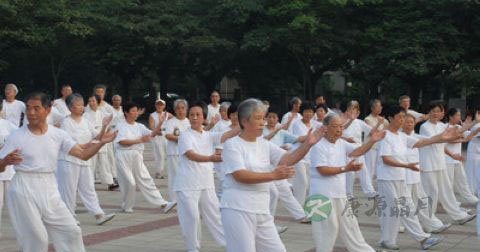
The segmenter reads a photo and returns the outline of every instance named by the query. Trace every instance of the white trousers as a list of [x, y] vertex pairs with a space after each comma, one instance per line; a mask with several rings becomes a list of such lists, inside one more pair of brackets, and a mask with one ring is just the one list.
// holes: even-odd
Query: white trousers
[[153, 146], [154, 156], [156, 168], [156, 172], [160, 174], [163, 174], [167, 164], [166, 145], [166, 141], [167, 141], [164, 136], [156, 136], [153, 140], [152, 142]]
[[303, 206], [305, 202], [306, 197], [307, 193], [307, 189], [309, 188], [309, 164], [303, 160], [295, 164], [295, 168], [296, 172], [294, 176], [291, 181], [292, 186], [293, 190], [293, 194], [298, 203]]
[[62, 199], [71, 213], [75, 216], [77, 189], [84, 205], [87, 210], [94, 215], [101, 215], [105, 212], [101, 209], [96, 191], [95, 192], [93, 177], [88, 166], [83, 166], [59, 159], [56, 175], [59, 191]]
[[454, 189], [454, 190], [462, 201], [469, 204], [476, 204], [478, 201], [478, 197], [474, 196], [468, 185], [468, 184], [464, 168], [462, 163], [457, 164], [447, 164], [447, 174], [450, 182]]
[[369, 195], [375, 193], [375, 190], [372, 184], [372, 181], [369, 174], [369, 168], [365, 160], [364, 156], [360, 156], [358, 159], [359, 162], [363, 164], [363, 168], [359, 171], [355, 172], [347, 172], [346, 175], [346, 189], [347, 195], [352, 196], [353, 196], [353, 188], [355, 181], [356, 174], [358, 174], [359, 175], [361, 187], [364, 194]]
[[177, 208], [179, 221], [183, 236], [186, 242], [188, 252], [198, 252], [200, 248], [201, 236], [201, 218], [205, 221], [215, 241], [224, 248], [226, 245], [225, 237], [220, 215], [219, 202], [214, 189], [203, 189], [205, 190], [191, 191], [176, 191], [177, 199]]
[[168, 179], [168, 184], [169, 200], [171, 201], [175, 201], [176, 199], [175, 191], [173, 189], [173, 185], [175, 180], [176, 174], [176, 170], [179, 165], [179, 156], [177, 155], [168, 155], [167, 158]]
[[61, 198], [58, 190], [57, 183], [54, 173], [26, 173], [17, 171], [13, 179], [7, 195], [7, 203], [13, 226], [15, 230], [18, 243], [21, 251], [26, 252], [48, 252], [48, 239], [51, 239], [54, 247], [57, 252], [81, 252], [85, 251], [83, 243], [81, 229]]
[[410, 211], [418, 212], [418, 218], [422, 226], [426, 232], [430, 232], [439, 229], [443, 227], [443, 224], [441, 220], [437, 218], [437, 217], [433, 211], [431, 206], [429, 203], [428, 197], [425, 193], [423, 187], [421, 183], [411, 184], [407, 185], [412, 197], [412, 200], [415, 206], [415, 209]]
[[[343, 241], [349, 252], [373, 252], [375, 251], [371, 246], [367, 244], [360, 230], [357, 219], [351, 210], [351, 208], [346, 198], [333, 198], [330, 199], [332, 206], [331, 212], [327, 219], [320, 221], [312, 221], [312, 234], [314, 242], [316, 248], [316, 252], [329, 252], [333, 251], [337, 237], [340, 237]], [[348, 208], [346, 212], [346, 208]]]
[[404, 180], [390, 181], [392, 180], [378, 180], [378, 187], [380, 198], [386, 208], [379, 212], [381, 231], [381, 241], [390, 244], [397, 244], [397, 239], [400, 222], [402, 223], [409, 235], [419, 242], [431, 236], [424, 232], [418, 218], [415, 214], [415, 206], [412, 200], [410, 192]]
[[95, 155], [95, 156], [91, 158], [91, 166], [90, 166], [92, 177], [98, 179], [103, 183], [101, 184], [110, 185], [114, 183], [113, 178], [113, 176], [111, 172], [111, 168], [112, 164], [109, 160], [108, 155], [108, 153], [104, 152], [100, 152]]
[[[0, 229], [2, 226], [2, 216], [3, 208], [8, 188], [11, 182], [8, 180], [0, 180]], [[1, 229], [0, 231], [0, 238], [1, 236]]]
[[122, 205], [122, 209], [127, 210], [132, 210], [135, 203], [136, 190], [137, 186], [149, 203], [160, 207], [167, 203], [161, 195], [143, 162], [143, 157], [142, 153], [136, 150], [116, 150], [116, 160], [118, 167], [118, 180], [123, 200]]
[[274, 223], [273, 217], [269, 214], [258, 214], [235, 210], [233, 209], [223, 208], [221, 210], [222, 222], [224, 226], [227, 250], [227, 252], [286, 252], [286, 249], [280, 238]]
[[275, 181], [271, 183], [270, 190], [270, 212], [272, 216], [275, 216], [276, 210], [278, 203], [279, 198], [287, 210], [295, 220], [299, 220], [304, 218], [306, 216], [304, 211], [302, 207], [299, 203], [294, 197], [292, 192], [291, 187], [286, 179], [282, 180]]
[[105, 148], [107, 149], [108, 162], [109, 166], [107, 168], [113, 178], [117, 178], [117, 169], [115, 156], [114, 151], [114, 144], [113, 142], [105, 144]]
[[421, 179], [424, 190], [427, 195], [430, 199], [432, 203], [432, 212], [436, 213], [438, 202], [440, 202], [447, 213], [453, 220], [460, 220], [467, 217], [469, 215], [464, 211], [462, 211], [457, 203], [457, 200], [454, 194], [453, 189], [448, 178], [447, 171], [445, 170], [438, 170], [440, 171], [421, 172]]
[[368, 171], [369, 175], [371, 181], [373, 181], [374, 177], [376, 173], [377, 157], [377, 149], [371, 148], [365, 155], [365, 159], [366, 167], [368, 167]]
[[480, 153], [468, 152], [467, 151], [466, 165], [465, 163], [466, 168], [466, 172], [468, 184], [471, 192], [478, 196], [477, 194], [478, 192], [477, 184], [480, 183], [476, 179], [478, 173], [480, 173], [476, 170], [480, 168]]

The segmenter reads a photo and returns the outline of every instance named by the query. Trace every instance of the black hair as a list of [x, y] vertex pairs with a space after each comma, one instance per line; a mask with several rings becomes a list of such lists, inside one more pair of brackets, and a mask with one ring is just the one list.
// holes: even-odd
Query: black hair
[[229, 119], [230, 117], [230, 116], [232, 113], [236, 113], [238, 108], [238, 102], [235, 102], [231, 104], [227, 110], [227, 115]]
[[107, 86], [104, 84], [103, 84], [99, 83], [101, 84], [96, 84], [93, 89], [94, 92], [96, 89], [104, 89], [105, 91], [107, 90]]
[[457, 113], [461, 111], [457, 108], [450, 108], [447, 113], [447, 119], [450, 120], [450, 118], [454, 116]]
[[94, 97], [97, 102], [98, 105], [100, 102], [100, 96], [96, 94], [92, 94], [87, 98], [90, 99], [92, 97]]
[[379, 99], [372, 99], [371, 101], [370, 99], [369, 105], [371, 109], [373, 106], [374, 105], [377, 103], [381, 103], [381, 100]]
[[275, 109], [271, 107], [270, 106], [266, 114], [268, 117], [268, 114], [272, 113], [273, 114], [277, 115], [278, 118], [279, 114], [278, 110]]
[[435, 100], [430, 102], [428, 108], [428, 112], [430, 112], [434, 109], [438, 107], [439, 108], [442, 110], [444, 110], [444, 108], [443, 101], [439, 100]]
[[123, 106], [124, 112], [125, 113], [129, 113], [131, 109], [136, 107], [138, 109], [141, 107], [136, 103], [132, 102], [128, 102]]
[[322, 108], [325, 112], [326, 114], [328, 111], [328, 109], [326, 105], [324, 104], [320, 104], [315, 107], [315, 111], [316, 113], [318, 109]]
[[188, 110], [188, 115], [193, 107], [198, 107], [202, 109], [202, 113], [205, 120], [207, 119], [208, 109], [208, 108], [205, 102], [198, 100], [200, 101], [196, 101], [191, 104]]
[[61, 89], [68, 87], [72, 88], [73, 87], [69, 84], [63, 84], [61, 87]]
[[52, 102], [50, 96], [43, 92], [33, 92], [28, 95], [25, 100], [27, 104], [29, 100], [40, 100], [43, 108], [44, 107], [46, 109], [50, 108], [52, 106]]
[[393, 105], [389, 106], [386, 106], [388, 107], [384, 110], [385, 118], [387, 118], [392, 117], [392, 118], [396, 115], [402, 112], [406, 113], [406, 112], [403, 108], [398, 105]]
[[302, 103], [300, 110], [301, 113], [304, 114], [302, 113], [306, 110], [312, 110], [314, 113], [316, 110], [313, 104], [309, 101], [306, 101]]

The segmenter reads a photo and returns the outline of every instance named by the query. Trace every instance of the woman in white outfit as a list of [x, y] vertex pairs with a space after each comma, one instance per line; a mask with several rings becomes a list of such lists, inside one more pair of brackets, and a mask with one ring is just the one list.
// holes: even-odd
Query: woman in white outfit
[[[448, 229], [451, 225], [451, 223], [443, 224], [441, 220], [436, 217], [435, 213], [429, 211], [428, 198], [425, 193], [421, 181], [420, 172], [407, 169], [405, 176], [405, 181], [410, 192], [414, 204], [418, 213], [419, 220], [422, 226], [427, 233], [431, 233], [438, 234]], [[410, 114], [406, 114], [402, 130], [407, 136], [420, 140], [425, 138], [415, 133], [414, 129], [416, 122], [416, 118]], [[419, 153], [418, 148], [407, 148], [405, 155], [405, 161], [408, 163], [419, 163]], [[402, 225], [400, 229], [402, 230]]]
[[[421, 148], [430, 145], [458, 139], [461, 135], [453, 128], [430, 137], [426, 137], [421, 139], [409, 136], [400, 131], [405, 121], [405, 110], [399, 106], [392, 106], [385, 113], [390, 123], [385, 138], [379, 143], [377, 172], [378, 188], [381, 199], [386, 208], [379, 212], [381, 231], [381, 244], [382, 248], [390, 250], [398, 250], [397, 238], [400, 222], [402, 223], [408, 234], [421, 244], [422, 249], [427, 249], [439, 243], [442, 239], [433, 237], [424, 231], [421, 225], [418, 217], [415, 213], [416, 208], [406, 182], [406, 171], [410, 170], [415, 172], [419, 172], [418, 163], [409, 163], [407, 157], [409, 148]], [[444, 226], [440, 232], [448, 227]]]
[[471, 140], [468, 144], [467, 148], [466, 167], [466, 172], [468, 184], [471, 192], [478, 196], [477, 181], [477, 177], [480, 172], [478, 172], [480, 165], [480, 133], [477, 132], [480, 130], [480, 110], [477, 110], [475, 114], [475, 120], [476, 124], [471, 129], [472, 134], [471, 136]]
[[[349, 114], [353, 116], [350, 121], [345, 128], [343, 137], [348, 139], [356, 144], [360, 146], [370, 133], [372, 129], [370, 126], [363, 121], [357, 118], [360, 113], [360, 107], [357, 101], [354, 100], [349, 102], [347, 106], [347, 110], [345, 114]], [[357, 172], [350, 172], [346, 173], [346, 177], [347, 195], [350, 199], [354, 197], [353, 192], [353, 188], [355, 181], [356, 174], [358, 174], [360, 178], [360, 182], [362, 190], [367, 197], [372, 198], [376, 197], [378, 194], [373, 187], [371, 178], [369, 173], [369, 169], [370, 169], [365, 161], [365, 155], [358, 157], [358, 161], [364, 165], [364, 169], [362, 169]]]
[[[446, 144], [445, 150], [447, 167], [447, 171], [448, 177], [455, 191], [459, 197], [464, 202], [468, 204], [475, 204], [478, 202], [478, 198], [470, 191], [467, 180], [465, 171], [463, 166], [463, 162], [465, 159], [462, 154], [462, 143], [472, 139], [468, 137], [472, 133], [467, 130], [463, 134], [468, 138], [451, 143]], [[461, 122], [461, 113], [459, 109], [455, 108], [450, 108], [447, 113], [447, 116], [449, 127], [455, 127], [459, 129], [463, 128], [459, 125]], [[464, 126], [470, 127], [473, 126], [473, 123], [464, 123]]]
[[54, 172], [57, 165], [58, 153], [63, 152], [83, 160], [89, 160], [102, 146], [116, 138], [116, 133], [108, 132], [102, 133], [99, 143], [92, 143], [85, 145], [79, 145], [64, 131], [55, 127], [48, 125], [46, 119], [51, 109], [51, 101], [45, 93], [33, 93], [26, 98], [27, 104], [26, 115], [30, 125], [14, 131], [8, 138], [0, 153], [0, 172], [3, 172], [8, 165], [13, 165], [16, 172], [8, 192], [7, 198], [9, 211], [20, 249], [24, 252], [48, 252], [49, 237], [56, 251], [61, 252], [85, 252], [81, 231], [73, 216], [61, 199]]
[[[76, 200], [77, 190], [87, 210], [92, 213], [95, 217], [97, 225], [101, 225], [113, 219], [114, 214], [107, 214], [101, 209], [97, 194], [95, 191], [93, 177], [90, 169], [91, 161], [84, 161], [70, 155], [64, 153], [60, 153], [56, 173], [57, 182], [62, 199], [73, 216], [75, 216]], [[102, 129], [99, 131], [94, 130], [93, 126], [82, 116], [84, 109], [84, 102], [83, 98], [80, 94], [76, 93], [67, 97], [66, 102], [71, 114], [64, 119], [61, 124], [60, 129], [64, 130], [79, 144], [86, 144], [100, 137], [99, 133], [105, 131], [105, 129], [110, 122], [112, 117], [105, 118], [103, 122]]]
[[321, 129], [311, 132], [301, 147], [297, 148], [294, 152], [288, 153], [279, 147], [263, 138], [262, 135], [266, 110], [264, 104], [258, 99], [247, 99], [238, 106], [238, 116], [242, 130], [240, 135], [225, 142], [222, 157], [224, 164], [225, 177], [224, 188], [220, 206], [228, 252], [281, 252], [286, 250], [278, 234], [269, 210], [269, 190], [271, 181], [286, 179], [293, 176], [295, 172], [293, 165], [306, 155], [312, 145], [319, 141], [323, 134]]
[[[101, 183], [108, 186], [108, 190], [115, 190], [119, 185], [114, 182], [113, 175], [110, 168], [111, 164], [108, 158], [107, 147], [108, 146], [104, 146], [92, 159], [91, 164], [91, 173], [94, 179], [100, 179]], [[100, 97], [94, 94], [88, 97], [88, 105], [85, 109], [83, 117], [89, 121], [93, 126], [95, 131], [100, 131], [101, 127], [102, 127], [103, 115], [98, 108], [98, 104], [100, 101]]]
[[[375, 99], [370, 102], [371, 114], [364, 119], [365, 123], [372, 128], [377, 127], [375, 126], [379, 125], [377, 129], [382, 130], [388, 127], [389, 123], [387, 120], [380, 115], [382, 111], [382, 105], [380, 99]], [[376, 172], [376, 164], [378, 144], [375, 144], [367, 154], [365, 154], [366, 167], [368, 167], [369, 175], [370, 178], [373, 182], [373, 178]]]
[[179, 165], [178, 144], [178, 138], [182, 132], [190, 127], [190, 122], [186, 117], [186, 113], [188, 108], [188, 104], [186, 100], [182, 99], [178, 99], [174, 101], [174, 105], [175, 117], [172, 118], [166, 121], [165, 126], [165, 136], [167, 140], [167, 158], [168, 180], [169, 197], [170, 201], [175, 201], [176, 199], [175, 193], [173, 189], [173, 184], [175, 180], [176, 172]]
[[291, 134], [292, 132], [292, 125], [294, 121], [298, 119], [302, 119], [302, 115], [300, 113], [301, 106], [302, 104], [302, 100], [298, 97], [294, 97], [290, 100], [289, 104], [292, 110], [288, 112], [283, 115], [281, 122], [281, 124], [286, 124], [287, 129]]
[[200, 248], [201, 234], [201, 229], [200, 216], [204, 220], [217, 243], [222, 246], [226, 246], [219, 208], [219, 203], [215, 191], [213, 171], [213, 163], [217, 163], [221, 161], [221, 156], [215, 153], [214, 147], [239, 133], [239, 128], [233, 129], [225, 133], [221, 132], [204, 131], [203, 126], [207, 116], [207, 106], [202, 102], [193, 103], [189, 109], [188, 116], [192, 127], [181, 133], [178, 141], [178, 145], [180, 158], [180, 165], [177, 170], [177, 175], [174, 184], [174, 190], [176, 191], [177, 199], [178, 216], [183, 235], [186, 242], [188, 252], [198, 252]]
[[[154, 156], [155, 162], [155, 166], [157, 169], [155, 173], [155, 178], [162, 179], [164, 178], [162, 174], [163, 174], [166, 166], [167, 161], [166, 150], [167, 141], [164, 135], [165, 130], [162, 130], [160, 134], [154, 137], [152, 141], [153, 145]], [[155, 103], [155, 107], [156, 111], [150, 114], [148, 123], [151, 130], [154, 130], [158, 125], [160, 121], [159, 119], [161, 114], [165, 113], [165, 105], [166, 105], [165, 101], [161, 99], [157, 99]]]
[[153, 131], [149, 130], [142, 124], [136, 122], [139, 115], [139, 106], [133, 103], [127, 103], [124, 107], [125, 121], [117, 125], [118, 135], [114, 141], [116, 160], [118, 167], [118, 177], [120, 189], [122, 196], [122, 211], [126, 213], [132, 213], [135, 202], [136, 189], [138, 187], [148, 202], [163, 209], [166, 214], [171, 209], [177, 204], [174, 202], [169, 202], [164, 199], [156, 186], [143, 161], [144, 143], [151, 141], [153, 137], [160, 134], [162, 125], [167, 114], [163, 113], [160, 118], [157, 128]]
[[[15, 172], [12, 166], [8, 166], [5, 172], [0, 173], [0, 228], [2, 227], [2, 212], [7, 193], [11, 180], [14, 176]], [[12, 132], [18, 128], [18, 127], [9, 121], [2, 118], [0, 118], [0, 149], [3, 148], [6, 139]], [[0, 97], [0, 112], [2, 109], [2, 102]], [[2, 236], [0, 230], [0, 237]]]
[[[303, 159], [295, 165], [296, 172], [294, 177], [292, 178], [291, 183], [292, 183], [293, 195], [302, 206], [304, 205], [307, 192], [309, 185], [309, 174], [310, 160], [307, 154], [304, 159]], [[291, 133], [297, 137], [306, 136], [310, 129], [316, 129], [321, 127], [322, 125], [315, 120], [313, 120], [313, 116], [315, 112], [315, 108], [313, 106], [310, 102], [306, 101], [301, 106], [302, 119], [296, 120], [291, 124]], [[295, 149], [301, 146], [301, 143], [295, 143], [292, 148]]]

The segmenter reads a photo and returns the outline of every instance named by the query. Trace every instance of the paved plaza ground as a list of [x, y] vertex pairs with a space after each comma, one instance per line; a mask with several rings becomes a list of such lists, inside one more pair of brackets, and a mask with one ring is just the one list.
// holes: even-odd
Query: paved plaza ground
[[[77, 214], [79, 218], [87, 251], [104, 252], [110, 251], [121, 252], [148, 252], [152, 251], [177, 252], [186, 252], [175, 209], [168, 214], [164, 214], [158, 209], [149, 204], [138, 191], [134, 214], [118, 213], [113, 221], [102, 226], [95, 225], [94, 217], [87, 212], [79, 199]], [[289, 252], [301, 252], [314, 251], [311, 233], [311, 225], [294, 222], [280, 202], [276, 218], [277, 225], [288, 226], [288, 231], [280, 235]], [[480, 241], [476, 237], [475, 220], [463, 226], [454, 225], [443, 234], [444, 242], [432, 249], [434, 251], [480, 251]], [[357, 183], [355, 187], [356, 195], [362, 205], [358, 209], [360, 227], [367, 242], [378, 249], [378, 241], [380, 237], [380, 229], [377, 215], [369, 216], [364, 213], [371, 208], [372, 202], [367, 200], [361, 192]], [[0, 252], [11, 252], [18, 251], [14, 231], [9, 220], [8, 211], [4, 210], [1, 229]], [[96, 184], [96, 188], [103, 209], [107, 212], [118, 212], [121, 201], [121, 195], [119, 191], [111, 192], [106, 190], [105, 186]], [[225, 250], [215, 244], [208, 230], [204, 224], [201, 252], [220, 252]], [[399, 242], [402, 251], [421, 251], [419, 244], [406, 234], [399, 234]], [[145, 153], [145, 162], [151, 173], [154, 174], [151, 146], [147, 144], [147, 149]], [[156, 179], [155, 181], [163, 196], [167, 194], [167, 179]], [[448, 222], [449, 218], [440, 207], [438, 216], [443, 222]], [[347, 251], [339, 238], [334, 251]], [[465, 207], [473, 208], [476, 206], [470, 205]]]

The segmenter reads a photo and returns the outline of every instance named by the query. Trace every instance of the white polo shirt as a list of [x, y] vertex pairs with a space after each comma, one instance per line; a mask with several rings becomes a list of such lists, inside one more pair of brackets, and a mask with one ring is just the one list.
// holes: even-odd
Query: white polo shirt
[[[420, 159], [420, 167], [422, 168], [422, 172], [426, 172], [437, 171], [446, 169], [445, 155], [444, 151], [445, 143], [438, 143], [423, 147], [419, 149]], [[442, 133], [446, 128], [448, 126], [440, 122], [433, 124], [429, 121], [427, 121], [421, 125], [420, 130], [420, 135], [429, 138]]]
[[412, 148], [418, 140], [415, 138], [409, 136], [402, 132], [393, 133], [387, 129], [384, 139], [381, 140], [378, 151], [377, 174], [377, 180], [406, 180], [406, 168], [400, 167], [395, 167], [385, 164], [383, 160], [383, 156], [389, 156], [395, 160], [402, 163], [408, 163], [407, 156], [408, 150]]

